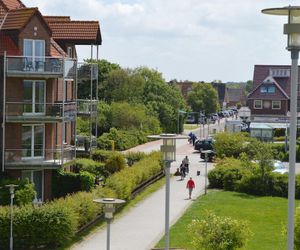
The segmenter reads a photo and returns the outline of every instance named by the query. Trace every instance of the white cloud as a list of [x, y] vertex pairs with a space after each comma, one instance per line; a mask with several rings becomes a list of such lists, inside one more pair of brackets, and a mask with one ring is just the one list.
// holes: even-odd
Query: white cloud
[[[147, 0], [63, 0], [63, 6], [61, 0], [23, 0], [27, 6], [38, 6], [42, 13], [46, 15], [70, 15], [73, 20], [79, 19], [88, 20], [100, 20], [103, 43], [100, 49], [100, 56], [126, 67], [134, 67], [143, 65], [155, 68], [162, 72], [168, 80], [173, 78], [182, 79], [211, 81], [215, 79], [220, 79], [224, 81], [232, 81], [247, 80], [252, 78], [254, 64], [284, 64], [289, 63], [289, 54], [284, 50], [286, 39], [282, 33], [283, 25], [287, 20], [281, 17], [267, 16], [260, 13], [262, 8], [275, 7], [282, 7], [271, 0], [245, 0], [241, 1], [223, 0]], [[89, 57], [89, 48], [79, 49], [84, 58]], [[295, 0], [291, 0], [288, 4], [296, 4]]]

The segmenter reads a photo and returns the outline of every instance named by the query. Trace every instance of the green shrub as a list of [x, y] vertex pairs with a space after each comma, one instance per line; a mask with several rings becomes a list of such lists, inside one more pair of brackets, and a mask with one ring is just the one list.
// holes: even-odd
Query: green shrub
[[77, 158], [76, 160], [76, 164], [75, 168], [77, 172], [86, 171], [99, 177], [102, 176], [107, 177], [109, 173], [106, 171], [104, 163], [95, 161], [90, 159], [81, 158]]
[[66, 172], [62, 170], [58, 170], [56, 171], [52, 171], [52, 194], [53, 198], [57, 198], [67, 196], [65, 195], [80, 191], [81, 190], [80, 179], [78, 174], [70, 172]]
[[161, 171], [162, 167], [161, 162], [161, 153], [153, 153], [136, 163], [130, 168], [126, 168], [114, 174], [108, 178], [106, 182], [106, 186], [114, 190], [119, 198], [124, 199], [129, 199], [133, 190], [140, 184], [145, 181], [152, 177]]
[[86, 171], [81, 171], [79, 174], [80, 183], [81, 191], [91, 191], [95, 184], [95, 175], [90, 173]]
[[237, 249], [243, 247], [246, 243], [250, 235], [252, 234], [250, 230], [247, 222], [233, 219], [229, 217], [219, 217], [209, 211], [202, 219], [198, 220], [193, 220], [190, 225], [189, 223], [188, 230], [191, 236], [192, 244], [194, 247], [194, 249], [217, 250], [230, 250]]
[[[31, 206], [16, 207], [14, 210], [14, 220], [13, 224], [14, 232], [14, 249], [28, 249], [32, 248], [36, 249], [40, 246], [47, 246], [54, 247], [66, 242], [75, 234], [76, 226], [76, 218], [70, 208], [56, 203], [51, 203], [35, 209]], [[8, 249], [9, 239], [9, 225], [10, 215], [8, 207], [2, 207], [0, 210], [0, 246], [4, 246], [4, 249]]]
[[226, 170], [223, 178], [224, 190], [229, 191], [234, 191], [235, 189], [236, 184], [240, 181], [243, 175], [243, 170], [239, 167], [233, 167]]
[[300, 250], [300, 207], [297, 207], [295, 213], [295, 221], [294, 238], [294, 249], [299, 250]]
[[225, 157], [233, 157], [237, 158], [244, 150], [247, 144], [247, 143], [250, 139], [242, 133], [229, 133], [223, 132], [225, 133], [219, 133], [215, 135], [215, 138], [214, 147], [218, 157], [224, 158]]
[[28, 181], [28, 179], [24, 180], [10, 179], [9, 179], [4, 178], [0, 179], [0, 186], [4, 187], [0, 190], [0, 205], [6, 205], [10, 204], [10, 196], [9, 189], [5, 187], [5, 185], [12, 184], [18, 185], [15, 192], [15, 204], [18, 205], [23, 205], [32, 202], [35, 196], [34, 185]]
[[212, 170], [208, 172], [209, 187], [211, 188], [215, 188], [222, 189], [224, 188], [224, 176], [226, 172], [226, 168], [219, 167], [219, 168], [212, 169]]
[[97, 149], [92, 152], [92, 159], [97, 162], [105, 162], [110, 156], [110, 155], [114, 153], [114, 151], [102, 150]]
[[125, 168], [126, 162], [125, 164], [125, 159], [123, 155], [117, 152], [115, 152], [106, 160], [105, 165], [105, 169], [111, 174], [112, 174], [121, 170]]
[[27, 182], [22, 189], [20, 189], [16, 190], [15, 195], [15, 203], [18, 205], [22, 205], [31, 204], [34, 198], [35, 198], [36, 192], [34, 188], [34, 184]]
[[130, 166], [132, 166], [134, 163], [139, 161], [145, 157], [147, 155], [143, 152], [126, 152], [128, 153], [124, 153], [126, 154], [124, 155], [127, 160], [127, 164]]

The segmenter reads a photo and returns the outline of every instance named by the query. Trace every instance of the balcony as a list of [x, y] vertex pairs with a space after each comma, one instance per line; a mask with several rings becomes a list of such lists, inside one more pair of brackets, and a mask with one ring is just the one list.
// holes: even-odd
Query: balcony
[[68, 147], [56, 149], [47, 149], [41, 150], [35, 149], [34, 152], [35, 156], [33, 157], [30, 156], [31, 152], [31, 149], [5, 149], [5, 169], [26, 169], [30, 168], [31, 169], [35, 168], [37, 169], [41, 168], [54, 169], [58, 168], [64, 165], [72, 163], [75, 159], [75, 146], [68, 146]]
[[78, 79], [82, 80], [86, 80], [86, 81], [90, 80], [94, 80], [98, 79], [98, 64], [94, 63], [78, 63], [77, 68], [78, 75]]
[[7, 76], [12, 77], [32, 77], [59, 78], [63, 77], [67, 79], [74, 79], [76, 76], [76, 60], [72, 59], [68, 59], [55, 57], [36, 57], [14, 56], [6, 56], [6, 68]]
[[43, 103], [21, 102], [6, 102], [6, 122], [20, 122], [24, 123], [29, 122], [47, 122], [52, 123], [66, 121], [71, 121], [75, 119], [76, 115], [76, 102], [56, 103]]
[[78, 99], [77, 102], [77, 115], [80, 116], [96, 116], [97, 114], [97, 105], [98, 101], [96, 100], [92, 100]]

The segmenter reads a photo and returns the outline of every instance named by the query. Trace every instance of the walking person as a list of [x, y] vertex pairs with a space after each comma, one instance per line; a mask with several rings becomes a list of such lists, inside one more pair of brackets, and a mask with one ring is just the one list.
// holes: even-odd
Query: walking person
[[185, 166], [183, 160], [180, 166], [180, 168], [181, 180], [183, 180], [184, 179], [186, 174], [185, 173]]
[[182, 162], [184, 163], [184, 165], [186, 173], [189, 173], [189, 160], [188, 156], [185, 156], [185, 157]]
[[189, 180], [187, 183], [186, 187], [189, 191], [189, 199], [191, 199], [192, 192], [195, 187], [195, 184], [191, 176]]

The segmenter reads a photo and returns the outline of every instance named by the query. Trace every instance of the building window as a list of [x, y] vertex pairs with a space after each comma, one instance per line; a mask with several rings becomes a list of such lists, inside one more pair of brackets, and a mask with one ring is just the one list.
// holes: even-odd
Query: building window
[[272, 109], [281, 109], [281, 101], [272, 101]]
[[45, 41], [43, 40], [38, 40], [24, 39], [23, 46], [23, 54], [26, 60], [25, 62], [25, 66], [26, 70], [44, 71], [45, 59]]
[[262, 109], [262, 100], [254, 100], [254, 109]]
[[290, 69], [270, 69], [270, 76], [275, 77], [290, 77]]
[[23, 107], [23, 111], [24, 115], [29, 114], [44, 114], [45, 112], [45, 96], [46, 92], [45, 89], [45, 81], [41, 81], [41, 80], [37, 81], [29, 80], [24, 80], [23, 83], [23, 100], [24, 102]]
[[68, 56], [72, 58], [73, 56], [73, 51], [72, 47], [67, 47], [67, 52]]
[[44, 155], [44, 125], [23, 125], [22, 128], [22, 156], [24, 159], [37, 158], [42, 158]]
[[275, 93], [275, 86], [261, 86], [260, 88], [260, 92], [263, 93]]

